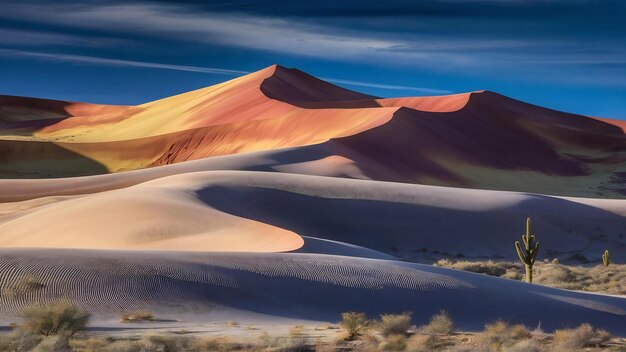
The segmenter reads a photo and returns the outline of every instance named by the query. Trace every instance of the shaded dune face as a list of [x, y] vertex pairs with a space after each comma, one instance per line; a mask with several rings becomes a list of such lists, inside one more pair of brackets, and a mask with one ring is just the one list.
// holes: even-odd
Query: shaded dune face
[[[620, 298], [565, 291], [514, 281], [423, 265], [380, 260], [311, 254], [294, 254], [188, 253], [184, 256], [168, 253], [97, 251], [84, 252], [65, 250], [0, 250], [0, 288], [14, 293], [14, 297], [0, 296], [0, 306], [11, 315], [31, 301], [45, 302], [68, 298], [90, 309], [94, 314], [112, 314], [140, 309], [156, 312], [157, 316], [175, 318], [183, 313], [189, 319], [206, 320], [225, 312], [245, 321], [254, 315], [323, 321], [335, 321], [343, 311], [362, 311], [373, 317], [383, 313], [407, 311], [420, 312], [414, 316], [416, 325], [426, 323], [428, 318], [443, 308], [450, 312], [457, 328], [472, 330], [481, 329], [484, 323], [505, 317], [512, 323], [522, 323], [550, 330], [585, 323], [619, 334], [625, 333], [626, 300]], [[44, 287], [32, 290], [14, 289], [22, 277], [36, 278]], [[523, 302], [534, 309], [523, 309], [510, 302]]]
[[[161, 178], [131, 187], [87, 195], [39, 198], [26, 201], [0, 204], [0, 247], [27, 247], [201, 251], [276, 252], [298, 250], [309, 241], [326, 242], [315, 249], [315, 253], [340, 253], [346, 256], [345, 245], [356, 246], [387, 254], [409, 257], [421, 250], [463, 254], [468, 257], [516, 259], [511, 243], [519, 237], [520, 219], [530, 215], [542, 233], [542, 249], [547, 256], [565, 258], [575, 254], [601, 253], [605, 248], [625, 248], [626, 211], [622, 200], [573, 199], [508, 192], [451, 188], [372, 181], [362, 181], [325, 177], [249, 171], [212, 171], [190, 173]], [[618, 261], [626, 258], [618, 251], [611, 255]]]

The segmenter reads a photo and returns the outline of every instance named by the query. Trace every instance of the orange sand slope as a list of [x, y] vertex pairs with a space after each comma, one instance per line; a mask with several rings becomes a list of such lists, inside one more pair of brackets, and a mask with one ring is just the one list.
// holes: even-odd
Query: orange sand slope
[[[531, 105], [490, 92], [479, 92], [446, 96], [380, 99], [337, 87], [294, 69], [272, 66], [255, 73], [213, 86], [133, 107], [107, 106], [5, 97], [1, 99], [0, 152], [0, 178], [41, 178], [99, 174], [150, 167], [215, 156], [323, 144], [328, 157], [354, 164], [358, 178], [463, 187], [527, 191], [565, 195], [623, 197], [626, 192], [626, 135], [619, 121], [568, 114]], [[309, 163], [314, 156], [304, 154], [297, 163]]]

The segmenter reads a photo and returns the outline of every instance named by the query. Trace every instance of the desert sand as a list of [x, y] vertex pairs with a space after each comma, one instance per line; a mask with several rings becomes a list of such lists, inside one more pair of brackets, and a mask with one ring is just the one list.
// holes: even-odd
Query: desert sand
[[[379, 99], [334, 86], [297, 70], [274, 65], [258, 72], [210, 87], [132, 107], [102, 106], [41, 100], [34, 104], [31, 99], [4, 97], [3, 120], [11, 121], [0, 126], [0, 175], [5, 178], [44, 178], [103, 174], [154, 167], [210, 157], [253, 152], [273, 152], [283, 156], [282, 150], [301, 149], [289, 153], [291, 164], [339, 162], [350, 167], [349, 174], [339, 170], [334, 176], [457, 187], [520, 191], [570, 196], [623, 198], [626, 167], [626, 139], [621, 122], [565, 113], [531, 105], [488, 91], [433, 97]], [[317, 167], [300, 168], [303, 173], [333, 175], [332, 170], [316, 173]], [[42, 119], [20, 112], [26, 109], [41, 111]]]
[[136, 106], [110, 106], [13, 97], [0, 98], [0, 286], [0, 324], [18, 321], [21, 307], [68, 298], [92, 312], [94, 329], [129, 328], [118, 321], [122, 312], [147, 309], [170, 321], [159, 324], [172, 327], [225, 319], [276, 324], [292, 321], [335, 322], [343, 311], [362, 311], [371, 315], [413, 311], [415, 323], [422, 323], [439, 310], [446, 310], [462, 330], [478, 330], [487, 322], [500, 319], [551, 329], [587, 324], [626, 336], [626, 297], [563, 290], [410, 262], [433, 256], [515, 260], [514, 242], [523, 232], [525, 218], [530, 216], [542, 246], [540, 260], [583, 255], [594, 261], [608, 247], [615, 262], [626, 261], [626, 138], [621, 121], [557, 112], [485, 91], [446, 96], [381, 99], [337, 87], [296, 70], [275, 66], [214, 86]]

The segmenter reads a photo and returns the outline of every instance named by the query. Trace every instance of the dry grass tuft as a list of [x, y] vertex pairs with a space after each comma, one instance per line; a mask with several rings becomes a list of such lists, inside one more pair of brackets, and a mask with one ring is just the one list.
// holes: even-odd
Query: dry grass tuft
[[405, 351], [407, 347], [407, 339], [406, 335], [402, 334], [392, 334], [387, 336], [380, 346], [380, 351]]
[[496, 321], [496, 322], [485, 325], [485, 330], [476, 336], [475, 340], [478, 347], [488, 351], [494, 351], [492, 352], [502, 351], [505, 349], [511, 348], [520, 341], [530, 339], [532, 336], [531, 332], [523, 325], [519, 324], [514, 325], [510, 325], [506, 322], [502, 321]]
[[27, 331], [36, 334], [47, 336], [60, 334], [70, 336], [84, 329], [89, 321], [90, 315], [87, 311], [68, 302], [62, 301], [56, 303], [44, 305], [36, 305], [27, 307], [22, 310], [22, 316], [27, 320], [23, 327]]
[[382, 314], [379, 324], [382, 335], [386, 337], [392, 335], [407, 335], [408, 330], [412, 328], [411, 318], [412, 314], [411, 312], [405, 312], [401, 314]]
[[132, 322], [149, 321], [153, 321], [154, 319], [154, 314], [148, 311], [138, 311], [136, 312], [126, 313], [121, 316], [121, 320], [124, 322]]
[[611, 338], [610, 334], [603, 330], [594, 330], [592, 326], [588, 324], [583, 324], [574, 329], [556, 330], [554, 334], [554, 347], [556, 351], [576, 350], [585, 347], [599, 347], [607, 343]]
[[369, 325], [369, 321], [364, 313], [350, 312], [346, 312], [342, 314], [342, 319], [339, 325], [345, 332], [338, 338], [350, 341], [359, 338], [365, 331]]
[[[561, 264], [552, 262], [553, 263], [536, 262], [534, 268], [534, 283], [565, 289], [607, 293], [614, 294], [626, 294], [626, 265], [613, 264], [607, 268], [601, 265], [591, 267], [585, 266], [570, 266]], [[521, 280], [523, 276], [523, 268], [520, 263], [510, 262], [478, 261], [474, 262], [466, 261], [454, 261], [446, 259], [441, 259], [433, 265], [512, 279]]]
[[422, 333], [429, 334], [441, 334], [445, 335], [449, 334], [453, 331], [454, 325], [453, 321], [445, 311], [441, 311], [441, 312], [433, 316], [428, 324], [422, 327], [421, 328]]

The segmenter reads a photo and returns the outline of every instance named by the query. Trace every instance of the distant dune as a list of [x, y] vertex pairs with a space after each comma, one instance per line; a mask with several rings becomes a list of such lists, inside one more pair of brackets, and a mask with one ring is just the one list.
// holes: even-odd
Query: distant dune
[[[531, 105], [486, 91], [445, 96], [381, 99], [340, 88], [294, 69], [272, 66], [258, 72], [210, 87], [133, 107], [107, 106], [5, 97], [0, 100], [4, 122], [0, 127], [0, 157], [3, 161], [0, 172], [5, 178], [42, 178], [100, 174], [145, 168], [216, 156], [323, 144], [326, 155], [325, 174], [342, 174], [328, 169], [328, 160], [353, 165], [355, 172], [346, 177], [448, 186], [521, 191], [588, 197], [603, 196], [623, 198], [626, 191], [626, 135], [621, 122], [564, 113]], [[298, 165], [317, 160], [315, 154], [301, 153]], [[313, 168], [303, 173], [317, 174]]]
[[93, 325], [118, 328], [120, 313], [146, 308], [171, 322], [205, 322], [210, 319], [261, 319], [269, 324], [281, 320], [337, 321], [344, 310], [375, 314], [413, 311], [418, 324], [443, 308], [461, 329], [476, 330], [495, 318], [549, 329], [571, 327], [584, 322], [626, 336], [626, 298], [548, 288], [542, 286], [401, 261], [440, 258], [515, 260], [514, 242], [523, 233], [525, 217], [531, 217], [542, 248], [538, 260], [584, 258], [596, 264], [607, 247], [614, 262], [626, 261], [626, 125], [621, 121], [570, 114], [542, 108], [487, 91], [432, 97], [378, 98], [334, 86], [298, 70], [275, 66], [217, 85], [136, 106], [115, 106], [0, 96], [0, 325], [15, 322], [22, 306], [68, 298], [94, 313]]

